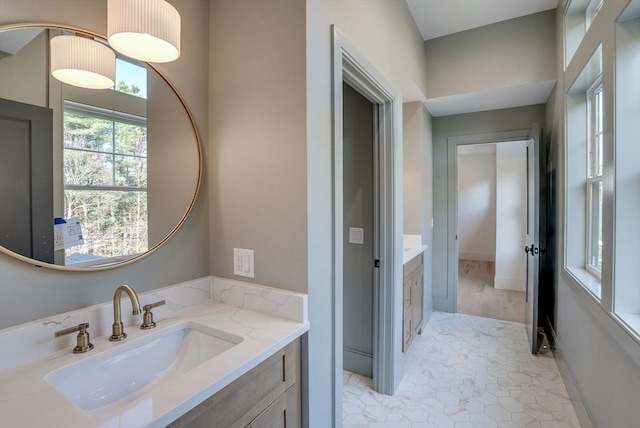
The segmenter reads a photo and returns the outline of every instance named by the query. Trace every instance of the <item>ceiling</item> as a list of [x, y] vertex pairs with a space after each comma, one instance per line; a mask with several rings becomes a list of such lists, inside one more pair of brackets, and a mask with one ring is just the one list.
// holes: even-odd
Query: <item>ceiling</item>
[[[428, 40], [487, 25], [556, 8], [559, 0], [406, 0], [418, 28], [424, 40]], [[555, 81], [532, 82], [514, 86], [498, 87], [479, 92], [460, 94], [435, 98], [426, 97], [409, 77], [405, 74], [403, 84], [403, 102], [422, 101], [434, 117], [532, 105], [545, 103], [555, 85]]]
[[502, 21], [556, 8], [559, 0], [406, 0], [411, 12], [424, 40], [427, 40], [467, 30]]
[[10, 31], [7, 31], [0, 33], [0, 52], [12, 55], [16, 53], [42, 32], [43, 28], [27, 28], [23, 29], [18, 29]]

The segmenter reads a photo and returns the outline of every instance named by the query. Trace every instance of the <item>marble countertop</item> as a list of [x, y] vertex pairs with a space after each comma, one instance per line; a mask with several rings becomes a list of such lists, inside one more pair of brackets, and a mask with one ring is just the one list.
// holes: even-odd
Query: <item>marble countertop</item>
[[95, 349], [85, 354], [72, 354], [70, 348], [52, 353], [37, 360], [24, 364], [11, 366], [0, 371], [0, 427], [32, 427], [53, 426], [76, 427], [123, 427], [165, 426], [244, 374], [307, 331], [309, 327], [307, 320], [300, 321], [290, 320], [254, 310], [213, 300], [174, 311], [165, 317], [152, 332], [157, 332], [185, 321], [194, 321], [242, 337], [241, 343], [185, 373], [156, 387], [144, 388], [131, 396], [95, 411], [85, 413], [69, 401], [46, 382], [45, 377], [48, 373], [121, 345], [143, 339], [148, 332], [131, 326], [126, 328], [129, 337], [123, 342], [109, 342], [106, 336], [92, 338]]
[[425, 251], [429, 246], [422, 244], [422, 240], [420, 235], [409, 235], [405, 234], [403, 237], [403, 264], [405, 264], [411, 260]]

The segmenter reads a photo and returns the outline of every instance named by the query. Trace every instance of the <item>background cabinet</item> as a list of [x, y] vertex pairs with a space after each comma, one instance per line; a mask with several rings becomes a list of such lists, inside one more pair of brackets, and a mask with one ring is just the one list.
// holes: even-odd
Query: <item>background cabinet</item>
[[402, 351], [406, 352], [414, 337], [422, 332], [423, 316], [423, 294], [424, 278], [423, 255], [422, 253], [405, 264], [403, 268], [403, 346]]
[[301, 418], [300, 411], [301, 405], [299, 380], [300, 374], [300, 343], [299, 338], [229, 385], [169, 425], [172, 428], [205, 428], [297, 428], [301, 426]]

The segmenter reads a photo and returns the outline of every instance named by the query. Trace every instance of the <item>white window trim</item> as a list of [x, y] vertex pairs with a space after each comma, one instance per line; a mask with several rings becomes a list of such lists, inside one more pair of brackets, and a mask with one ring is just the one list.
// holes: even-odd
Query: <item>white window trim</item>
[[585, 270], [598, 279], [601, 280], [601, 271], [591, 264], [592, 248], [592, 243], [593, 239], [592, 232], [592, 208], [593, 196], [592, 187], [593, 183], [602, 182], [603, 180], [602, 176], [587, 178], [587, 197], [586, 220], [586, 229], [585, 262]]
[[600, 162], [597, 139], [597, 134], [603, 132], [598, 127], [598, 111], [594, 107], [597, 92], [602, 97], [603, 83], [601, 73], [587, 91], [587, 125], [588, 129], [587, 134], [587, 159], [586, 196], [586, 218], [585, 225], [586, 229], [585, 252], [585, 270], [595, 277], [600, 281], [602, 274], [601, 270], [597, 269], [591, 262], [592, 237], [592, 221], [593, 183], [603, 182], [603, 171], [598, 172], [598, 166]]
[[603, 7], [603, 0], [591, 0], [587, 6], [585, 10], [585, 23], [587, 30], [595, 19], [595, 18]]

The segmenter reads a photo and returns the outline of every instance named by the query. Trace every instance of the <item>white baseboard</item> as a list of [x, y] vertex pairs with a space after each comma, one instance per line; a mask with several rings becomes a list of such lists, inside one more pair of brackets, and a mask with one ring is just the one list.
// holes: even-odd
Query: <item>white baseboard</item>
[[480, 261], [495, 262], [495, 254], [490, 253], [470, 252], [466, 252], [460, 251], [458, 257], [459, 259], [476, 261]]
[[526, 292], [526, 280], [517, 278], [500, 277], [496, 276], [494, 279], [494, 288], [499, 289], [517, 291]]

